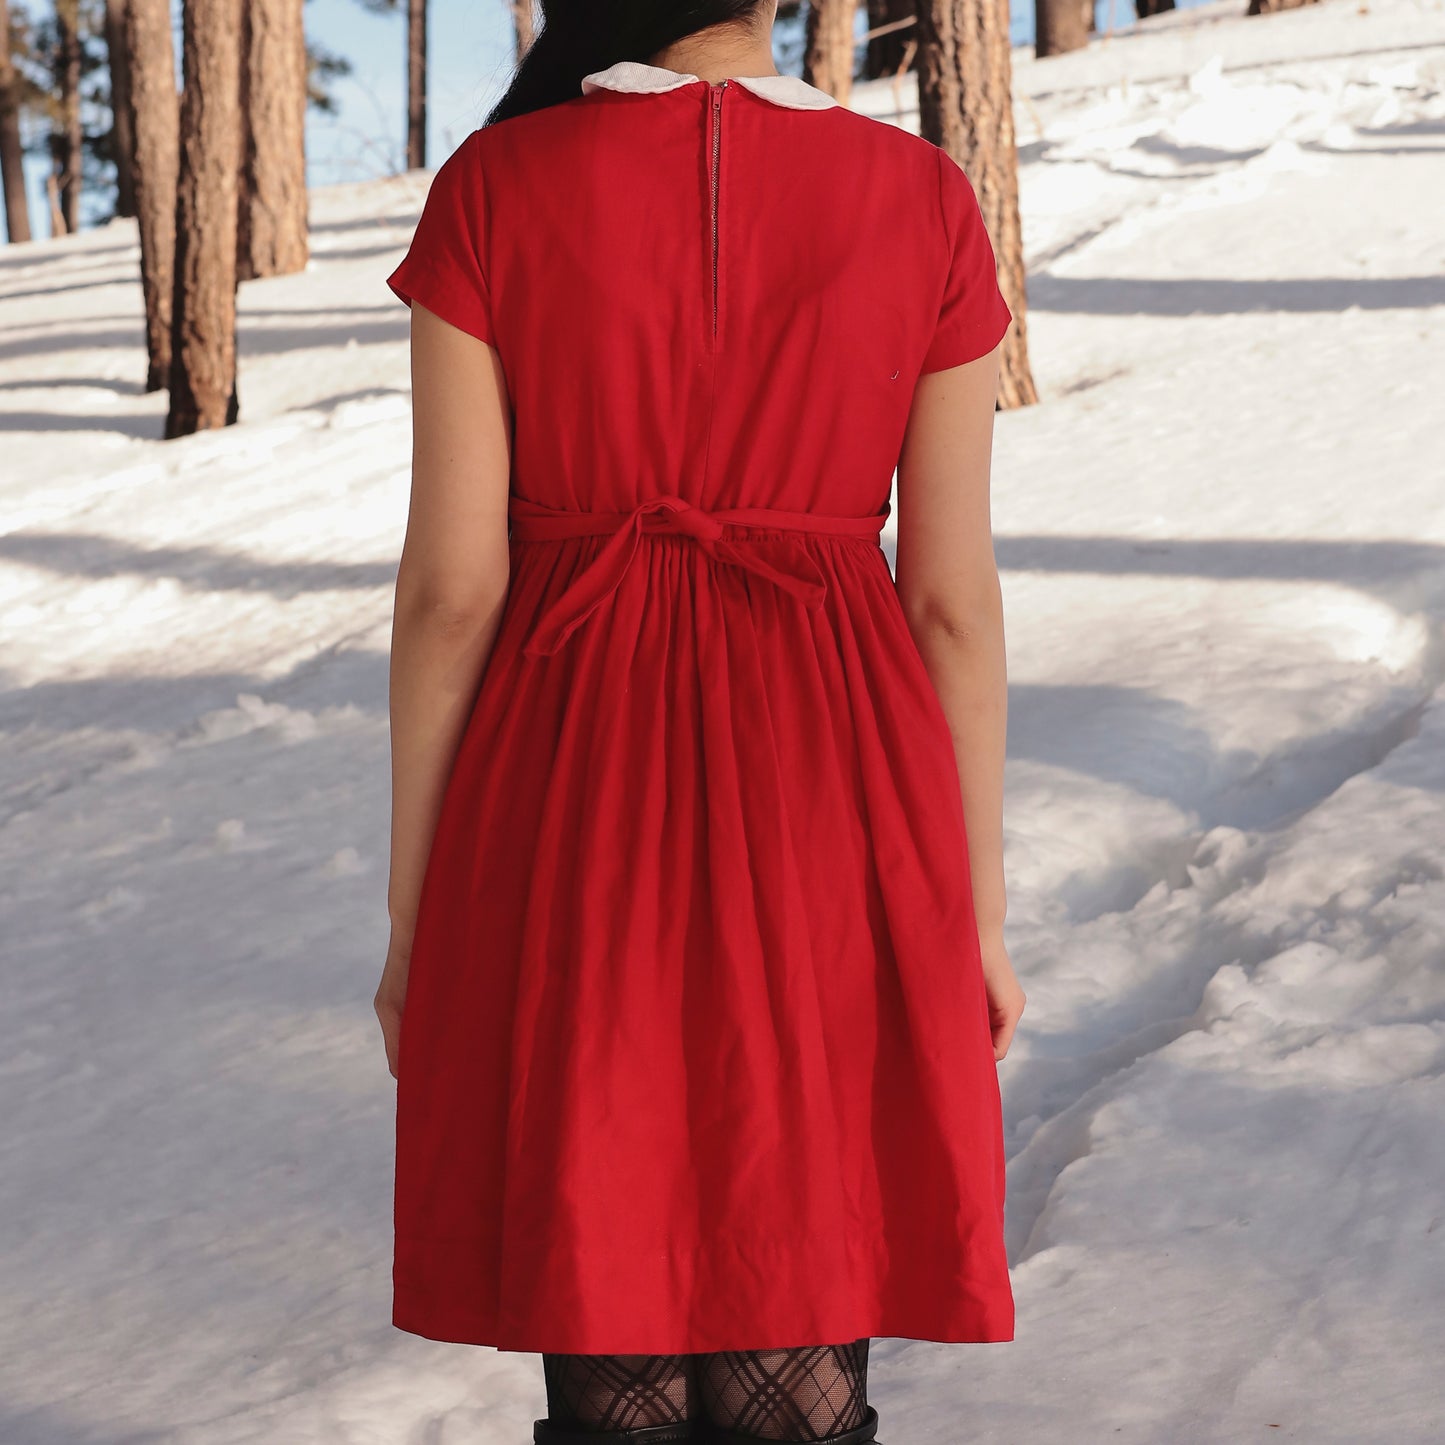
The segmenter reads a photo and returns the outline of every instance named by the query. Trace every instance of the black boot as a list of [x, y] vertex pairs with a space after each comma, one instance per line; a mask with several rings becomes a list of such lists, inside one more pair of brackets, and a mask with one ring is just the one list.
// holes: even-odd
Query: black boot
[[[881, 1445], [876, 1438], [878, 1415], [875, 1407], [869, 1405], [863, 1420], [857, 1427], [817, 1439], [812, 1445], [871, 1445]], [[713, 1426], [706, 1439], [714, 1445], [780, 1445], [780, 1442], [769, 1442], [760, 1437]]]
[[650, 1426], [614, 1429], [590, 1430], [554, 1423], [545, 1418], [534, 1422], [534, 1445], [672, 1445], [677, 1442], [703, 1441], [703, 1420], [692, 1419]]

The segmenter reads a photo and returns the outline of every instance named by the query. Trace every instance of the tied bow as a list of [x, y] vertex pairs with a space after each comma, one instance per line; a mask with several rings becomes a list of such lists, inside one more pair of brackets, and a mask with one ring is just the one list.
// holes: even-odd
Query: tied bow
[[[615, 530], [601, 526], [595, 515], [546, 509], [513, 501], [514, 534], [526, 539], [596, 534], [604, 529], [613, 532], [595, 558], [543, 612], [523, 650], [531, 654], [554, 654], [617, 588], [635, 557], [642, 532], [660, 531], [693, 538], [710, 556], [753, 572], [800, 598], [812, 611], [822, 606], [827, 590], [826, 579], [814, 560], [800, 549], [796, 552], [797, 570], [781, 568], [756, 553], [755, 545], [726, 537], [727, 525], [791, 525], [798, 528], [809, 520], [805, 514], [775, 513], [761, 507], [706, 511], [675, 495], [650, 498], [622, 517]], [[791, 522], [773, 522], [770, 518], [790, 518]], [[882, 517], [871, 519], [875, 532]]]

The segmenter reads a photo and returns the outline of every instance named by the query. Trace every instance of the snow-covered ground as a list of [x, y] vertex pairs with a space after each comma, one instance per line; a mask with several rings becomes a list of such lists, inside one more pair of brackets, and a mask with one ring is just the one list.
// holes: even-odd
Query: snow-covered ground
[[[1445, 1081], [1445, 12], [1439, 0], [1343, 0], [1255, 21], [1234, 0], [1166, 17], [1072, 57], [1016, 61], [1034, 363], [1045, 403], [999, 419], [994, 513], [1010, 640], [1009, 934], [1030, 1006], [1003, 1077], [1019, 1333], [1007, 1346], [875, 1341], [871, 1382], [886, 1445], [1163, 1445], [1270, 1440], [1426, 1445], [1445, 1439]], [[386, 641], [408, 480], [406, 315], [382, 283], [410, 234], [426, 180], [418, 176], [316, 192], [313, 266], [242, 288], [241, 426], [161, 443], [162, 395], [144, 396], [134, 224], [0, 251], [0, 733], [0, 1444], [515, 1445], [545, 1408], [537, 1357], [423, 1341], [389, 1326], [392, 1087], [370, 1005], [385, 939]], [[887, 85], [861, 88], [858, 108], [890, 113]]]

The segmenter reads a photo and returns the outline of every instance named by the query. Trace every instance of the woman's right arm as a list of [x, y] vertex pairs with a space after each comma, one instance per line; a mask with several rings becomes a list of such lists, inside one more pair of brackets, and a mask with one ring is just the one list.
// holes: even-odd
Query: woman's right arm
[[1006, 901], [1003, 868], [1003, 780], [1007, 715], [1007, 679], [1001, 591], [993, 549], [990, 507], [990, 462], [1000, 357], [998, 348], [976, 360], [919, 376], [899, 462], [896, 585], [905, 616], [941, 702], [952, 736], [962, 792], [971, 880], [989, 1002], [996, 1060], [1005, 1056], [1025, 1003], [1002, 940]]
[[459, 329], [418, 301], [412, 306], [411, 341], [413, 444], [411, 495], [395, 594], [389, 679], [392, 792], [390, 859], [387, 899], [391, 930], [382, 977], [374, 1001], [392, 1074], [397, 1074], [401, 1028], [421, 889], [447, 785], [499, 627], [510, 581], [508, 528], [511, 440], [510, 403], [498, 354], [493, 346]]

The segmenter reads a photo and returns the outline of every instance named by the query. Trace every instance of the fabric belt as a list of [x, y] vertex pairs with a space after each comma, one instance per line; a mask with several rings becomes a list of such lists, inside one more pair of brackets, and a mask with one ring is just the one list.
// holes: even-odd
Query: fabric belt
[[882, 512], [861, 516], [842, 516], [751, 507], [704, 510], [675, 495], [663, 495], [647, 499], [629, 512], [609, 513], [550, 508], [513, 494], [508, 503], [512, 537], [521, 541], [552, 540], [603, 534], [609, 538], [593, 560], [541, 614], [523, 650], [530, 654], [553, 655], [579, 626], [616, 590], [636, 554], [641, 534], [660, 532], [691, 537], [713, 558], [745, 568], [797, 596], [814, 611], [821, 606], [827, 591], [826, 579], [814, 559], [801, 549], [782, 567], [757, 554], [750, 540], [727, 536], [729, 526], [782, 529], [828, 536], [877, 538], [890, 512], [886, 502]]

